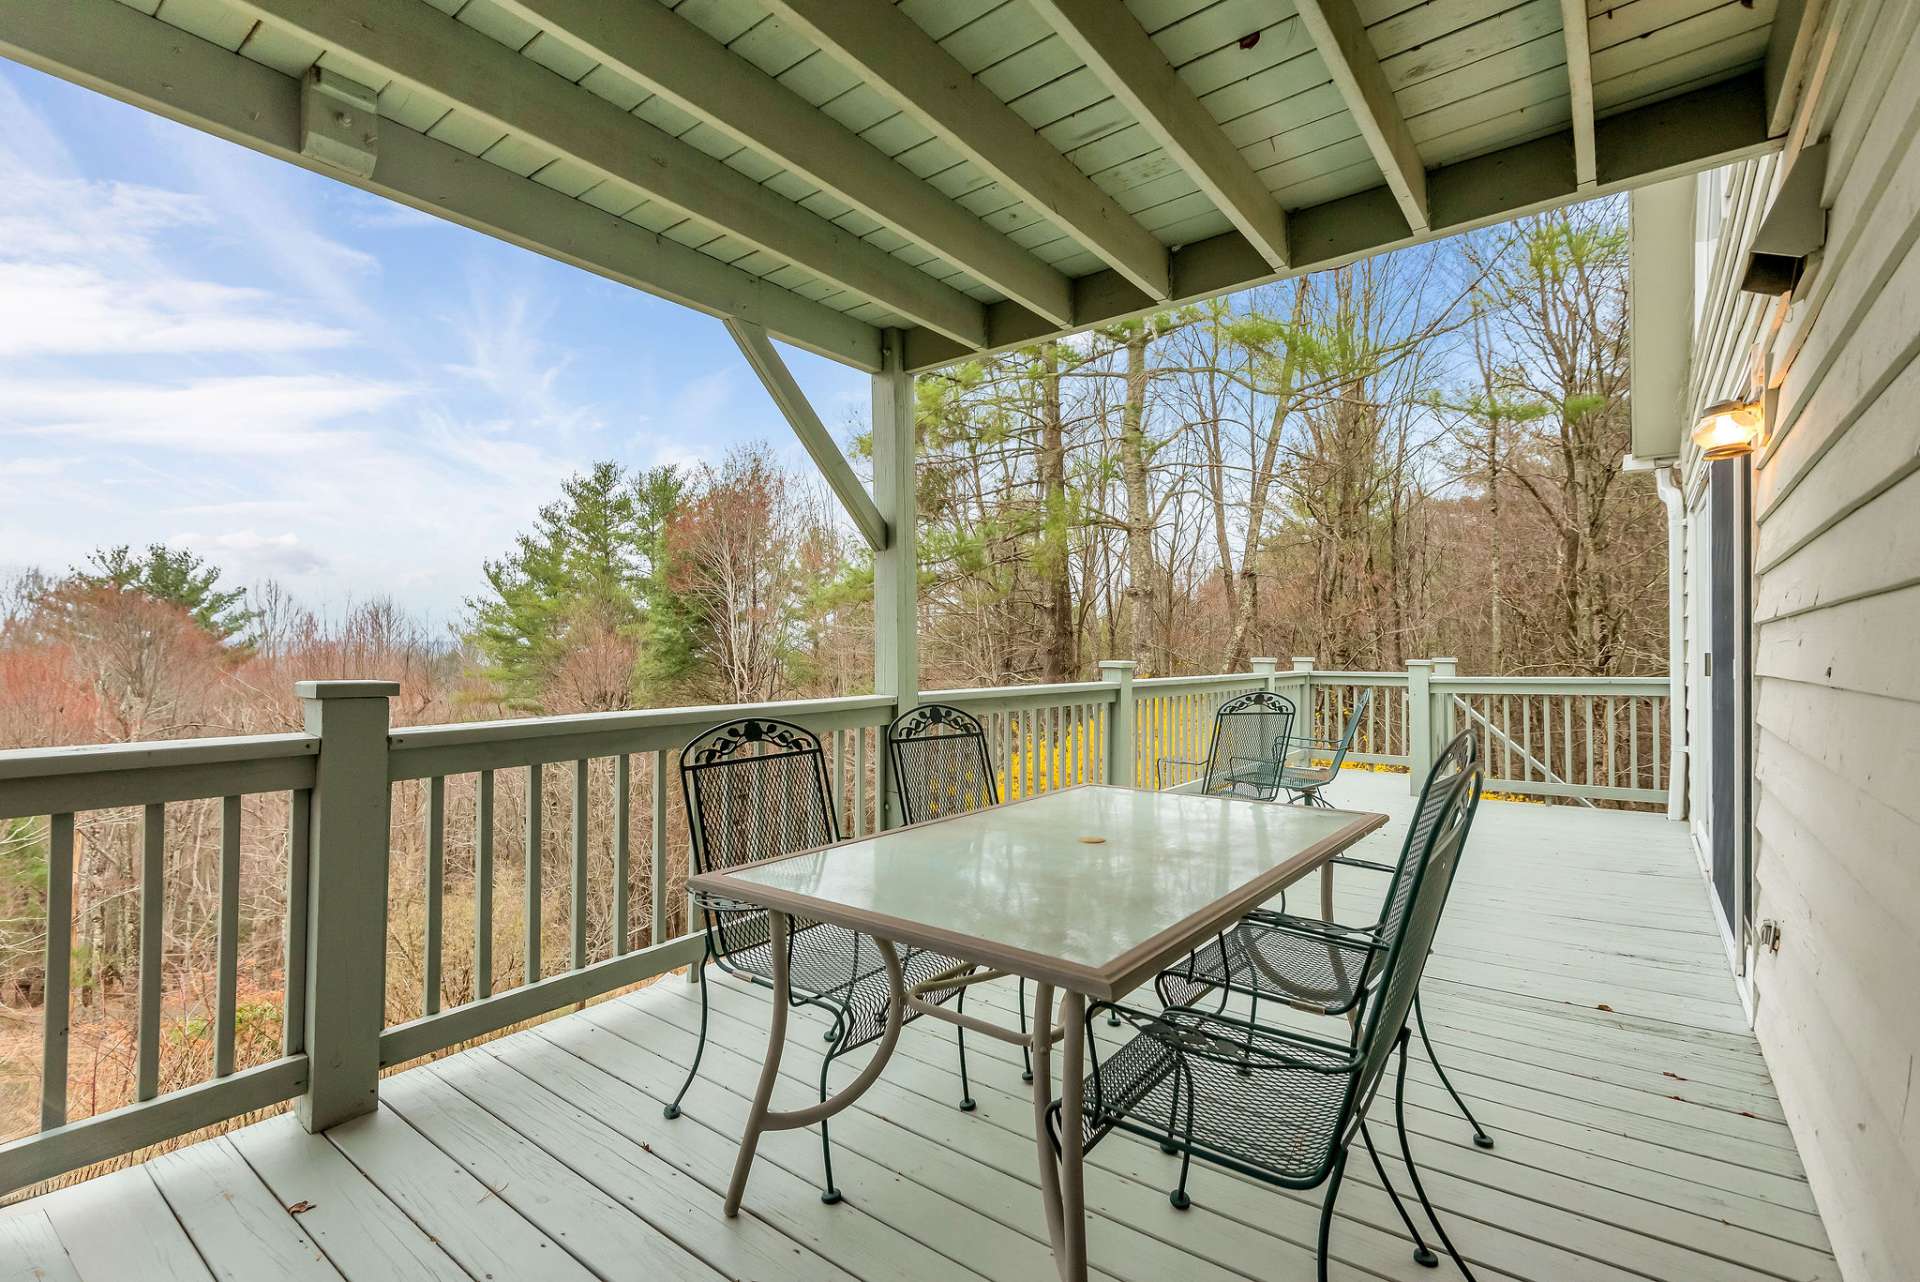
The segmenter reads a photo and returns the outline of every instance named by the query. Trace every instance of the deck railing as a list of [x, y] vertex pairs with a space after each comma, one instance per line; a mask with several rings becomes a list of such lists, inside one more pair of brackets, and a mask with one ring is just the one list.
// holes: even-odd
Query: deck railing
[[[313, 1130], [364, 1112], [377, 1096], [379, 1071], [689, 964], [702, 952], [683, 893], [688, 844], [676, 773], [678, 749], [704, 727], [741, 715], [782, 716], [823, 735], [842, 832], [858, 836], [890, 823], [883, 735], [896, 703], [886, 695], [390, 729], [387, 682], [302, 682], [307, 733], [0, 753], [0, 823], [35, 823], [48, 855], [40, 1131], [0, 1145], [0, 1194], [292, 1098]], [[1410, 770], [1416, 779], [1457, 726], [1480, 734], [1492, 790], [1587, 801], [1656, 802], [1665, 799], [1665, 679], [1459, 678], [1448, 660], [1417, 661], [1402, 672], [1323, 672], [1299, 658], [1286, 670], [1260, 659], [1250, 673], [1134, 680], [1130, 662], [1103, 663], [1099, 682], [921, 692], [982, 718], [1005, 800], [1076, 784], [1115, 781], [1148, 788], [1189, 782], [1169, 759], [1204, 759], [1217, 706], [1244, 691], [1271, 689], [1295, 700], [1303, 733], [1337, 740], [1362, 690], [1371, 690], [1348, 761]], [[133, 1101], [90, 1117], [70, 1119], [67, 1098], [76, 831], [102, 814], [137, 854], [137, 923], [127, 923], [138, 959]], [[205, 1081], [163, 1084], [160, 1065], [169, 974], [166, 947], [197, 871], [167, 839], [217, 829], [217, 976], [205, 1030], [214, 1047]], [[242, 830], [284, 852], [282, 1030], [264, 1063], [236, 1063]]]

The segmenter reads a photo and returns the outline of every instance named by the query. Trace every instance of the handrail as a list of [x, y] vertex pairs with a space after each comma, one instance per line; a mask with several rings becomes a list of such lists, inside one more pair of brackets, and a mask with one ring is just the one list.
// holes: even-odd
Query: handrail
[[[1190, 687], [1216, 687], [1226, 685], [1254, 683], [1264, 685], [1270, 674], [1248, 672], [1244, 673], [1137, 678], [1131, 683], [1136, 690], [1159, 690]], [[1271, 674], [1283, 676], [1288, 674]]]
[[0, 751], [0, 820], [311, 787], [320, 741], [315, 735], [285, 734]]
[[1669, 692], [1669, 679], [1665, 677], [1541, 677], [1537, 676], [1475, 677], [1435, 677], [1430, 680], [1433, 689], [1450, 693], [1510, 693], [1525, 690], [1541, 693], [1595, 694], [1600, 693], [1657, 695], [1664, 696]]
[[986, 702], [1008, 699], [1031, 701], [1056, 700], [1060, 702], [1111, 702], [1118, 696], [1118, 687], [1108, 682], [1095, 681], [999, 687], [976, 687], [921, 691], [918, 696], [921, 703], [936, 702], [954, 704]]
[[756, 704], [712, 705], [411, 727], [391, 732], [388, 737], [389, 777], [395, 781], [669, 748], [678, 749], [697, 730], [741, 716], [762, 715], [796, 721], [817, 730], [886, 723], [891, 718], [894, 701], [890, 696], [869, 695], [822, 699], [778, 701]]

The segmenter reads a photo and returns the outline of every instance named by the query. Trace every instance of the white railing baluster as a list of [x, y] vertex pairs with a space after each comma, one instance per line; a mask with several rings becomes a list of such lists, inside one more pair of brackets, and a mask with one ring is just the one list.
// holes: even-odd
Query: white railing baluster
[[524, 982], [532, 984], [541, 978], [541, 944], [543, 784], [543, 767], [537, 763], [527, 767], [525, 794], [523, 898], [524, 928]]
[[289, 795], [287, 910], [283, 940], [286, 982], [283, 994], [283, 1020], [282, 1051], [285, 1056], [303, 1053], [306, 1048], [307, 982], [311, 820], [312, 793], [307, 789], [294, 789]]
[[44, 1131], [64, 1125], [66, 1119], [70, 1016], [70, 979], [72, 955], [74, 816], [69, 812], [50, 816], [47, 874], [47, 928], [44, 961], [43, 1042], [40, 1129]]
[[150, 1100], [158, 1094], [161, 1003], [163, 979], [162, 958], [164, 898], [163, 874], [165, 834], [165, 804], [150, 804], [145, 807], [140, 892], [139, 973], [136, 1100]]
[[492, 950], [493, 930], [495, 772], [483, 769], [477, 775], [475, 830], [475, 881], [474, 894], [475, 916], [474, 969], [475, 997], [483, 1000], [492, 994], [493, 962]]
[[1617, 712], [1615, 698], [1609, 696], [1606, 701], [1606, 760], [1607, 786], [1612, 787], [1617, 785], [1616, 762]]
[[612, 950], [614, 956], [623, 956], [631, 948], [630, 897], [631, 865], [630, 861], [631, 841], [631, 754], [621, 753], [615, 758], [613, 815], [614, 915]]
[[440, 1010], [443, 942], [445, 815], [445, 776], [436, 776], [429, 781], [425, 879], [426, 908], [425, 915], [425, 950], [423, 984], [423, 1012], [430, 1015]]
[[[650, 837], [650, 944], [659, 945], [670, 935], [667, 877], [667, 752], [657, 750], [653, 755], [653, 764], [650, 794], [651, 820]], [[695, 930], [695, 922], [690, 910], [686, 924], [689, 932]]]
[[239, 921], [240, 848], [242, 809], [241, 797], [235, 795], [223, 798], [218, 910], [214, 1077], [228, 1077], [234, 1072], [237, 1005], [237, 964]]
[[863, 727], [855, 733], [854, 832], [855, 837], [867, 835], [869, 829], [867, 808], [868, 732]]
[[571, 830], [572, 866], [570, 914], [570, 964], [576, 970], [583, 968], [587, 963], [589, 815], [590, 772], [588, 760], [583, 758], [574, 763]]
[[1628, 712], [1628, 747], [1629, 755], [1628, 772], [1629, 786], [1640, 787], [1639, 774], [1638, 714], [1639, 698], [1629, 698], [1627, 702]]

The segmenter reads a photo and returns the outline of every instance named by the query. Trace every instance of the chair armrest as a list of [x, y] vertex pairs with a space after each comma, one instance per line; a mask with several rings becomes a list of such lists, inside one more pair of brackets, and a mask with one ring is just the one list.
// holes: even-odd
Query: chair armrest
[[1195, 1057], [1250, 1070], [1279, 1069], [1344, 1075], [1354, 1072], [1359, 1062], [1348, 1046], [1217, 1013], [1186, 1007], [1170, 1007], [1156, 1013], [1109, 1002], [1089, 1003], [1086, 1014], [1090, 1043], [1095, 1015], [1111, 1011], [1142, 1035], [1169, 1048], [1177, 1055]]
[[690, 901], [694, 907], [702, 911], [716, 913], [745, 913], [766, 911], [764, 905], [753, 904], [705, 892], [694, 891], [689, 894]]

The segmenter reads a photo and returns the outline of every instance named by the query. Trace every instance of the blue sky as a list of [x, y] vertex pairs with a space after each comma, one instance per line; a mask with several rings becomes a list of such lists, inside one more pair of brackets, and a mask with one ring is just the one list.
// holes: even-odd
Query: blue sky
[[[806, 459], [718, 321], [286, 165], [10, 63], [0, 62], [0, 574], [32, 566], [59, 573], [102, 544], [164, 542], [200, 551], [241, 584], [276, 578], [315, 609], [386, 594], [439, 623], [452, 621], [481, 583], [480, 561], [505, 549], [567, 475], [605, 457], [631, 465], [716, 460], [731, 444], [764, 438], [796, 467]], [[825, 420], [844, 438], [867, 409], [865, 375], [789, 349], [786, 356]]]

